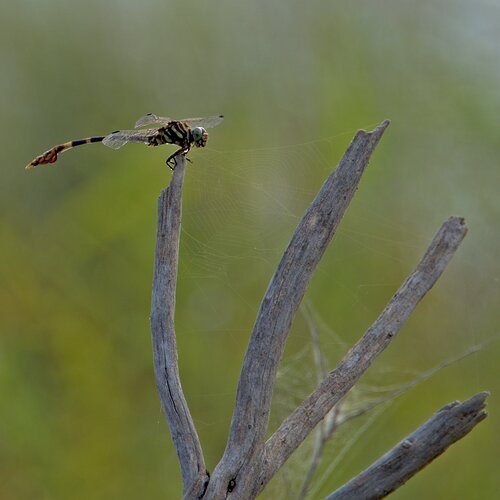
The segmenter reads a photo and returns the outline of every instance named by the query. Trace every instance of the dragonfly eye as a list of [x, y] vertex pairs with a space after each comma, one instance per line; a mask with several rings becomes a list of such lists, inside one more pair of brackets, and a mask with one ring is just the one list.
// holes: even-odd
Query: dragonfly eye
[[191, 131], [192, 137], [194, 142], [197, 147], [203, 147], [205, 146], [208, 139], [208, 134], [204, 128], [202, 127], [194, 127]]

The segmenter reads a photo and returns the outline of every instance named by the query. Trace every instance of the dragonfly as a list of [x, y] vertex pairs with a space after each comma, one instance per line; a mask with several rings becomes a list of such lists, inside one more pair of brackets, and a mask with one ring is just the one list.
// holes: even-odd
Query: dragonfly
[[[193, 146], [198, 147], [205, 147], [208, 140], [207, 128], [211, 128], [221, 124], [224, 115], [219, 115], [202, 118], [191, 118], [179, 120], [158, 116], [151, 112], [137, 120], [134, 130], [126, 130], [116, 131], [104, 136], [95, 136], [69, 141], [55, 146], [33, 159], [25, 168], [32, 169], [38, 166], [56, 162], [59, 154], [75, 147], [86, 144], [102, 142], [106, 146], [116, 150], [128, 143], [136, 142], [145, 144], [149, 146], [159, 146], [165, 144], [171, 144], [180, 147], [166, 159], [166, 164], [173, 170], [175, 166], [175, 160], [177, 156], [187, 154]], [[141, 128], [149, 125], [150, 128]]]

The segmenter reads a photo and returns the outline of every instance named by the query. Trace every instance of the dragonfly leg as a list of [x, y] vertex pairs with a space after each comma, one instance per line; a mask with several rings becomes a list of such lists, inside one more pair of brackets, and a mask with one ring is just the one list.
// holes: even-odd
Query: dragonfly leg
[[166, 165], [173, 171], [175, 168], [175, 159], [179, 153], [180, 154], [182, 151], [182, 149], [179, 149], [168, 157], [166, 161]]
[[[172, 170], [176, 169], [175, 168], [175, 158], [179, 155], [186, 155], [189, 151], [190, 148], [185, 147], [187, 148], [180, 148], [167, 158], [166, 163], [166, 165]], [[191, 162], [191, 160], [187, 158], [185, 159], [190, 162]]]

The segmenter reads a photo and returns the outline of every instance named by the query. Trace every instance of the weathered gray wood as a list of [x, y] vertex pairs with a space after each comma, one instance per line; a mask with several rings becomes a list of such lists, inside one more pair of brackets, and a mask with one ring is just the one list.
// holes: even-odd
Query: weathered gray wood
[[[485, 342], [471, 346], [459, 354], [448, 358], [437, 364], [431, 368], [419, 374], [408, 382], [401, 385], [394, 391], [377, 399], [373, 400], [351, 412], [342, 414], [338, 420], [337, 425], [340, 426], [371, 411], [379, 406], [394, 400], [405, 394], [411, 389], [415, 387], [429, 379], [445, 368], [459, 362], [467, 357], [479, 352], [484, 349], [492, 342], [498, 340], [494, 337]], [[342, 401], [338, 404], [342, 405]], [[339, 405], [335, 405], [336, 409]]]
[[385, 121], [372, 132], [359, 131], [335, 170], [326, 181], [299, 224], [272, 278], [261, 305], [247, 350], [240, 377], [229, 439], [222, 459], [216, 468], [207, 489], [206, 499], [224, 498], [227, 492], [238, 498], [251, 498], [252, 469], [256, 466], [261, 466], [263, 447], [268, 424], [273, 386], [277, 369], [294, 316], [314, 271], [330, 241], [354, 194], [371, 155], [390, 122]]
[[167, 419], [173, 441], [181, 466], [184, 496], [189, 499], [195, 497], [193, 491], [202, 492], [208, 480], [201, 447], [182, 389], [179, 376], [174, 321], [180, 233], [182, 192], [186, 161], [184, 156], [178, 155], [175, 160], [175, 167], [169, 187], [161, 192], [158, 202], [158, 220], [153, 283], [151, 314], [151, 326], [154, 361], [155, 378], [162, 406]]
[[[293, 318], [313, 273], [352, 198], [369, 159], [388, 124], [386, 120], [373, 132], [358, 132], [335, 171], [327, 180], [298, 226], [271, 281], [260, 308], [247, 351], [240, 378], [230, 434], [224, 455], [211, 479], [206, 470], [199, 440], [183, 394], [179, 378], [174, 325], [175, 300], [180, 230], [182, 189], [185, 170], [185, 157], [177, 157], [175, 170], [169, 188], [161, 193], [159, 200], [157, 241], [155, 259], [151, 321], [156, 382], [181, 466], [184, 498], [224, 499], [229, 498], [248, 499], [255, 498], [303, 440], [347, 392], [391, 341], [417, 304], [439, 277], [467, 232], [463, 219], [453, 217], [443, 224], [416, 269], [401, 287], [377, 320], [334, 370], [328, 374], [313, 393], [283, 423], [265, 443], [272, 392], [277, 368]], [[452, 428], [442, 430], [438, 437], [443, 451], [449, 445], [447, 435], [454, 433], [453, 420], [448, 420]]]
[[442, 408], [412, 434], [407, 437], [368, 468], [329, 496], [326, 500], [375, 500], [383, 498], [405, 483], [409, 479], [443, 452], [451, 445], [466, 435], [481, 421], [486, 418], [485, 403], [488, 392], [483, 392], [477, 394], [470, 399], [462, 403], [458, 402], [452, 403]]
[[268, 482], [314, 428], [340, 399], [348, 392], [376, 358], [391, 342], [418, 303], [439, 278], [465, 236], [467, 229], [462, 218], [452, 217], [441, 226], [417, 267], [396, 293], [378, 318], [357, 343], [344, 357], [336, 368], [330, 373], [310, 396], [286, 419], [266, 443], [262, 461], [266, 464], [258, 481], [254, 482], [255, 494], [261, 491]]

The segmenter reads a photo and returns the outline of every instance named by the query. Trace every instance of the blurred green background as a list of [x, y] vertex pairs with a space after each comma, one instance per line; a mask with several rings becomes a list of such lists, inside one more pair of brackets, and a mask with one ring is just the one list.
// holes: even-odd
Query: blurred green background
[[[295, 225], [358, 128], [372, 128], [387, 117], [392, 120], [330, 249], [326, 253], [306, 295], [317, 314], [323, 352], [330, 368], [367, 328], [416, 263], [442, 222], [451, 214], [464, 216], [471, 231], [441, 280], [425, 298], [392, 346], [379, 358], [346, 405], [363, 405], [441, 362], [498, 335], [500, 271], [499, 216], [500, 2], [492, 0], [463, 1], [266, 1], [250, 2], [22, 0], [0, 6], [0, 83], [2, 156], [0, 174], [0, 313], [0, 497], [7, 499], [93, 499], [180, 498], [180, 472], [155, 389], [148, 318], [150, 303], [157, 197], [172, 176], [163, 164], [172, 147], [150, 149], [134, 144], [116, 152], [97, 144], [65, 153], [56, 164], [28, 172], [22, 166], [49, 147], [66, 140], [128, 128], [147, 111], [179, 118], [224, 113], [224, 123], [212, 131], [207, 149], [192, 152], [186, 179], [176, 322], [182, 382], [201, 438], [208, 467], [212, 471], [224, 450], [241, 362], [261, 296]], [[362, 469], [451, 400], [468, 398], [479, 390], [491, 390], [488, 419], [396, 493], [393, 498], [499, 498], [499, 344], [493, 341], [483, 350], [443, 370], [380, 411], [350, 423], [326, 449], [309, 498], [322, 498]], [[273, 409], [272, 428], [313, 388], [315, 374], [309, 333], [303, 317], [298, 314], [285, 352]], [[294, 499], [307, 468], [311, 443], [307, 443], [261, 497]]]

